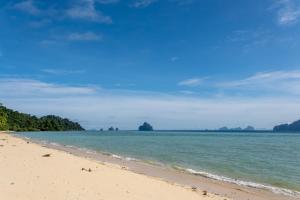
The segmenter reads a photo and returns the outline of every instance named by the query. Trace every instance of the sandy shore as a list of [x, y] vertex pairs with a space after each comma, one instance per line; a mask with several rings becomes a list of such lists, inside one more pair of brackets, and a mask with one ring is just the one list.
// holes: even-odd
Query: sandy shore
[[[129, 200], [176, 199], [190, 200], [197, 199], [225, 200], [222, 197], [211, 194], [203, 195], [201, 191], [194, 192], [191, 188], [186, 188], [168, 183], [164, 181], [131, 172], [116, 165], [111, 165], [103, 164], [87, 159], [79, 157], [60, 151], [43, 147], [32, 143], [28, 143], [24, 140], [7, 135], [0, 132], [0, 199], [7, 200], [40, 200], [44, 199], [55, 200], [61, 199], [68, 200], [99, 200], [103, 199], [116, 200]], [[50, 154], [50, 157], [42, 157], [46, 154]]]
[[[147, 166], [147, 164], [132, 162], [125, 162], [107, 156], [95, 155], [87, 157], [80, 152], [58, 148], [54, 149], [27, 141], [10, 135], [5, 133], [0, 133], [0, 199], [11, 200], [15, 200], [68, 199], [73, 200], [77, 199], [90, 200], [111, 199], [109, 200], [136, 199], [142, 200], [151, 199], [170, 199], [174, 200], [178, 199], [221, 200], [229, 199], [244, 200], [289, 200], [294, 198], [275, 194], [268, 191], [253, 188], [249, 188], [196, 176], [165, 169], [159, 167]], [[198, 190], [194, 191], [190, 186], [196, 186]], [[207, 195], [203, 195], [203, 191], [208, 191]]]

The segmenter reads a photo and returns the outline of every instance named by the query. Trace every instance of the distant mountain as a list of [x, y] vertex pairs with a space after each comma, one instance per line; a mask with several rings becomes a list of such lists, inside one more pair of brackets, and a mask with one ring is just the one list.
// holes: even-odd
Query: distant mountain
[[225, 126], [220, 128], [219, 127], [219, 131], [228, 131], [229, 130], [228, 127]]
[[109, 131], [113, 131], [116, 130], [112, 127], [109, 127], [108, 130]]
[[254, 131], [256, 129], [252, 126], [248, 126], [243, 130], [248, 131]]
[[0, 130], [23, 131], [79, 131], [84, 130], [79, 123], [70, 121], [69, 119], [58, 117], [60, 116], [50, 115], [39, 118], [35, 116], [23, 113], [21, 113], [5, 107], [0, 104]]
[[[110, 127], [109, 129], [108, 127], [108, 131], [119, 131], [119, 128]], [[102, 131], [103, 131], [103, 130], [102, 129]]]
[[283, 124], [275, 126], [273, 129], [274, 132], [300, 132], [300, 120], [298, 120], [290, 124]]
[[143, 125], [139, 126], [138, 130], [141, 131], [153, 131], [153, 128], [149, 123], [145, 122], [144, 121]]
[[244, 131], [255, 131], [255, 128], [252, 126], [248, 126], [245, 128], [244, 129], [240, 127], [233, 128], [229, 128], [225, 126], [220, 128], [217, 130], [222, 131], [235, 131], [239, 132]]
[[240, 131], [244, 130], [240, 127], [235, 127], [237, 128], [232, 128], [229, 130], [236, 131]]

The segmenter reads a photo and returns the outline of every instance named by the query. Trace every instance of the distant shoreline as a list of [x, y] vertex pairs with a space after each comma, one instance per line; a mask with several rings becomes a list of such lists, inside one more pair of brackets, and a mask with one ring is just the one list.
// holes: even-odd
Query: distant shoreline
[[130, 129], [126, 130], [127, 129], [123, 129], [116, 131], [110, 131], [106, 130], [102, 131], [98, 130], [93, 130], [95, 129], [90, 130], [86, 129], [88, 130], [84, 130], [78, 131], [80, 130], [61, 131], [53, 131], [55, 130], [49, 131], [1, 131], [4, 132], [12, 132], [10, 133], [17, 132], [59, 132], [84, 132], [88, 131], [97, 132], [106, 132], [110, 133], [131, 131], [136, 132], [144, 133], [159, 132], [186, 132], [190, 133], [195, 132], [201, 132], [206, 133], [204, 132], [213, 133], [280, 133], [296, 133], [294, 134], [300, 133], [300, 131], [282, 131], [264, 130], [245, 131], [241, 130], [227, 130], [229, 131], [223, 130], [170, 130], [172, 129], [168, 130], [164, 129], [162, 130], [144, 131], [134, 130]]
[[[244, 133], [279, 133], [272, 130], [256, 130], [252, 131], [240, 130], [205, 130], [193, 130], [186, 129], [188, 130], [182, 129], [173, 129], [175, 130], [169, 129], [158, 129], [151, 131], [142, 131], [130, 129], [126, 130], [125, 129], [121, 129], [120, 132], [123, 131], [130, 131], [146, 133], [157, 132], [219, 132], [224, 133], [228, 132], [233, 133], [231, 132]], [[89, 130], [87, 129], [86, 131], [104, 132], [118, 132], [116, 131], [110, 131], [104, 130], [106, 131], [93, 130], [95, 129]], [[282, 133], [296, 133], [291, 131], [290, 132], [287, 131]]]
[[154, 131], [165, 132], [169, 132], [167, 131], [174, 132], [232, 132], [230, 133], [235, 132], [239, 132], [239, 133], [241, 132], [250, 133], [254, 132], [261, 133], [267, 132], [265, 133], [275, 132], [272, 130], [255, 130], [251, 131], [243, 130], [156, 130]]

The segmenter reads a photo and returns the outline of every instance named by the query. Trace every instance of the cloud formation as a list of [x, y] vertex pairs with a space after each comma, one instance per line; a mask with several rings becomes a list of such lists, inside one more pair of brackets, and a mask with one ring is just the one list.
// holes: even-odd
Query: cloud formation
[[294, 24], [298, 22], [300, 17], [300, 2], [297, 0], [277, 0], [276, 5], [276, 6], [278, 10], [277, 12], [278, 22], [281, 25], [287, 25]]
[[52, 69], [48, 68], [46, 69], [42, 69], [41, 71], [48, 74], [57, 75], [64, 75], [77, 74], [81, 74], [85, 73], [85, 70], [73, 70], [57, 69]]
[[95, 32], [87, 31], [89, 32], [79, 33], [72, 33], [67, 36], [67, 39], [71, 41], [98, 41], [102, 40], [102, 36], [98, 34], [93, 33]]
[[[106, 16], [100, 11], [96, 9], [96, 4], [108, 4], [117, 3], [117, 0], [80, 0], [72, 1], [71, 7], [61, 8], [56, 8], [54, 7], [42, 9], [37, 6], [35, 0], [26, 0], [18, 3], [13, 6], [14, 9], [33, 15], [43, 17], [47, 17], [53, 19], [69, 18], [74, 20], [78, 19], [88, 21], [107, 24], [111, 24], [112, 20], [110, 16]], [[40, 26], [39, 22], [35, 22], [34, 25]], [[50, 19], [43, 19], [40, 23], [44, 22]]]
[[0, 78], [0, 90], [3, 95], [4, 93], [6, 97], [49, 97], [51, 96], [56, 97], [68, 95], [88, 95], [96, 93], [96, 88], [92, 87], [82, 86], [69, 86], [58, 84], [41, 82], [41, 81], [30, 79], [4, 78]]
[[193, 78], [189, 79], [183, 80], [178, 83], [179, 86], [183, 86], [194, 87], [201, 85], [207, 78]]
[[170, 60], [172, 62], [174, 62], [178, 60], [180, 58], [176, 56], [173, 57], [171, 57]]
[[220, 87], [228, 89], [234, 89], [240, 92], [245, 91], [251, 91], [264, 92], [264, 94], [273, 94], [271, 93], [279, 94], [300, 95], [300, 70], [294, 70], [292, 71], [278, 71], [264, 72], [260, 72], [254, 75], [244, 79], [232, 81], [229, 81], [216, 84]]
[[117, 3], [120, 1], [118, 0], [94, 0], [98, 3], [103, 4], [112, 4]]
[[144, 8], [149, 6], [154, 3], [158, 1], [159, 0], [137, 0], [131, 4], [131, 7], [138, 8]]
[[21, 2], [20, 2], [14, 5], [14, 8], [23, 12], [29, 13], [29, 14], [33, 15], [37, 15], [41, 14], [41, 10], [35, 5], [33, 0], [26, 0]]
[[93, 0], [81, 0], [77, 3], [76, 3], [70, 8], [66, 10], [66, 15], [71, 18], [74, 19], [79, 19], [83, 20], [92, 21], [100, 23], [110, 24], [112, 23], [112, 19], [108, 16], [104, 15], [101, 11], [97, 11], [95, 7], [95, 1]]
[[86, 128], [106, 128], [112, 125], [120, 127], [122, 129], [135, 129], [138, 125], [144, 121], [148, 121], [158, 129], [194, 129], [217, 128], [227, 125], [231, 127], [251, 125], [260, 128], [272, 128], [273, 125], [280, 123], [294, 120], [299, 118], [300, 101], [299, 98], [262, 98], [264, 97], [238, 98], [227, 97], [217, 98], [185, 97], [185, 95], [171, 95], [160, 93], [131, 91], [113, 90], [103, 89], [90, 86], [74, 86], [44, 82], [32, 79], [8, 79], [0, 78], [0, 101], [10, 107], [22, 111], [38, 115], [53, 114], [59, 115], [80, 121]]

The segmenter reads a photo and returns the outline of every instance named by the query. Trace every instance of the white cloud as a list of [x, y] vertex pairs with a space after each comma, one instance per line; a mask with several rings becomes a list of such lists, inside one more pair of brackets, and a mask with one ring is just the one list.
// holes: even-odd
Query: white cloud
[[95, 7], [95, 1], [93, 0], [81, 0], [77, 3], [76, 3], [70, 8], [66, 10], [66, 15], [71, 18], [74, 19], [80, 19], [89, 21], [93, 21], [95, 22], [108, 24], [112, 23], [112, 19], [108, 16], [104, 15], [101, 11], [97, 11]]
[[49, 69], [42, 69], [41, 71], [45, 73], [56, 75], [65, 75], [76, 74], [80, 74], [85, 73], [85, 70], [72, 70], [56, 69], [51, 69], [47, 68]]
[[102, 38], [102, 36], [98, 34], [96, 34], [92, 32], [88, 31], [89, 32], [81, 33], [72, 33], [68, 35], [67, 39], [71, 41], [100, 41]]
[[197, 94], [193, 91], [187, 90], [180, 90], [182, 91], [178, 91], [183, 94], [190, 95]]
[[69, 44], [66, 42], [98, 42], [102, 41], [102, 35], [98, 33], [97, 34], [93, 32], [89, 31], [85, 32], [75, 32], [67, 34], [60, 34], [52, 35], [51, 38], [40, 41], [39, 44], [44, 47], [48, 47], [54, 45], [64, 45]]
[[[299, 119], [300, 102], [299, 98], [300, 92], [300, 71], [284, 71], [262, 72], [241, 80], [222, 82], [215, 82], [213, 87], [218, 87], [224, 89], [224, 93], [219, 95], [200, 97], [201, 92], [197, 93], [189, 90], [179, 91], [183, 94], [160, 93], [143, 91], [121, 90], [104, 89], [99, 87], [87, 85], [79, 86], [51, 83], [30, 79], [0, 77], [0, 102], [12, 108], [22, 111], [38, 115], [55, 114], [78, 120], [87, 128], [106, 128], [112, 125], [120, 127], [122, 129], [133, 129], [144, 121], [148, 121], [153, 124], [155, 128], [166, 129], [209, 129], [218, 128], [224, 126], [234, 127], [251, 125], [261, 128], [272, 128], [274, 125]], [[261, 91], [261, 95], [243, 95], [245, 90], [250, 90]], [[242, 95], [231, 95], [230, 90], [240, 91]], [[64, 73], [64, 71], [47, 70], [47, 73]], [[272, 95], [268, 95], [268, 90], [277, 91]], [[197, 80], [186, 83], [194, 84], [198, 84]]]
[[15, 79], [5, 78], [0, 78], [0, 90], [2, 94], [2, 96], [11, 97], [31, 97], [36, 96], [34, 97], [41, 96], [39, 97], [45, 96], [50, 97], [48, 96], [53, 96], [58, 97], [66, 95], [88, 95], [96, 93], [97, 89], [93, 87], [81, 86], [68, 86], [59, 84], [47, 83], [36, 80], [28, 79], [21, 79], [13, 78]]
[[13, 109], [38, 115], [53, 114], [59, 115], [80, 121], [87, 128], [106, 128], [112, 125], [120, 127], [122, 129], [135, 129], [138, 125], [144, 121], [149, 121], [155, 128], [166, 129], [194, 129], [217, 128], [225, 125], [230, 127], [245, 126], [249, 124], [258, 127], [272, 128], [273, 125], [288, 121], [292, 121], [299, 118], [300, 102], [299, 98], [258, 98], [254, 97], [250, 98], [231, 98], [227, 97], [217, 98], [206, 98], [194, 97], [186, 98], [182, 96], [157, 93], [129, 91], [99, 89], [89, 86], [72, 86], [50, 83], [35, 80], [25, 79], [0, 79], [0, 101]]
[[[144, 8], [149, 6], [153, 4], [154, 3], [158, 2], [160, 0], [135, 0], [131, 5], [131, 7], [138, 8]], [[175, 3], [179, 5], [179, 6], [183, 6], [192, 4], [193, 3], [197, 1], [195, 0], [168, 0], [168, 2], [173, 3]]]
[[172, 56], [170, 60], [173, 62], [177, 61], [179, 58], [180, 57], [175, 56], [173, 58]]
[[276, 3], [275, 7], [277, 7], [278, 12], [277, 10], [278, 23], [281, 25], [286, 25], [293, 24], [297, 23], [300, 17], [300, 4], [298, 0], [277, 0]]
[[131, 3], [131, 7], [138, 8], [144, 8], [149, 6], [154, 3], [158, 1], [159, 0], [136, 0], [132, 5]]
[[190, 79], [184, 80], [179, 82], [178, 85], [180, 86], [184, 86], [193, 87], [201, 85], [207, 78], [192, 78]]
[[[117, 3], [119, 0], [77, 0], [72, 2], [71, 7], [65, 8], [61, 8], [59, 9], [54, 6], [50, 6], [50, 8], [40, 9], [36, 4], [35, 0], [26, 0], [21, 2], [14, 5], [13, 8], [32, 15], [36, 15], [42, 17], [46, 17], [54, 19], [60, 19], [65, 18], [78, 19], [100, 23], [108, 24], [112, 23], [112, 19], [108, 16], [105, 15], [100, 11], [96, 9], [96, 3], [103, 4], [108, 4]], [[49, 23], [49, 19], [45, 19], [38, 22], [38, 21], [30, 23], [33, 27], [39, 27]]]
[[39, 15], [41, 12], [41, 10], [35, 5], [33, 0], [25, 0], [27, 1], [23, 1], [14, 5], [14, 8], [21, 11], [28, 13], [32, 15]]
[[300, 94], [300, 70], [295, 70], [291, 71], [279, 71], [265, 72], [261, 72], [247, 78], [239, 80], [233, 81], [229, 81], [217, 84], [217, 86], [229, 89], [229, 88], [234, 89], [238, 89], [241, 91], [251, 90], [254, 91], [268, 93], [276, 93], [296, 95]]
[[117, 3], [120, 1], [118, 0], [94, 0], [98, 3], [103, 4], [112, 4]]
[[209, 78], [206, 77], [202, 78], [193, 78], [181, 81], [177, 84], [178, 86], [195, 87], [198, 89], [201, 89], [196, 86], [206, 86], [201, 88], [206, 90], [201, 93], [203, 94], [217, 96], [221, 94], [226, 96], [230, 95], [243, 96], [288, 96], [299, 97], [300, 93], [300, 70], [283, 70], [279, 71], [259, 72], [251, 76], [247, 77], [243, 79], [232, 80], [226, 81], [214, 80], [210, 76], [209, 81], [205, 81]]

